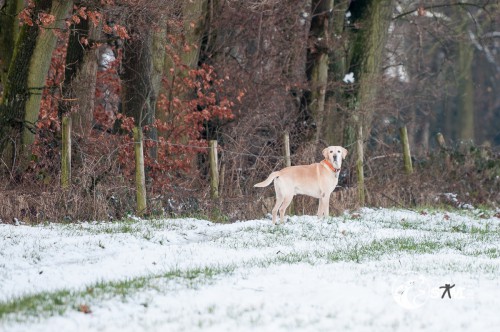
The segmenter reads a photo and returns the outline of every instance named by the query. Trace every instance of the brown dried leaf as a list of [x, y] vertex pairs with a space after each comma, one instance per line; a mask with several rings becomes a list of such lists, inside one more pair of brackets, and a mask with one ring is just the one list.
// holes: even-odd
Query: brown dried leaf
[[89, 306], [84, 304], [82, 304], [78, 307], [78, 311], [83, 313], [85, 314], [89, 314], [93, 312], [91, 311]]

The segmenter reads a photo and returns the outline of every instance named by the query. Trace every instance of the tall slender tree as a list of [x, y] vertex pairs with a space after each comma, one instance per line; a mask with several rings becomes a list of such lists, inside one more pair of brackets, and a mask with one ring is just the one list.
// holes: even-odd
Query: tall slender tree
[[382, 71], [382, 62], [385, 50], [386, 41], [394, 4], [394, 0], [371, 0], [367, 1], [352, 1], [349, 9], [352, 19], [350, 29], [348, 59], [349, 72], [353, 72], [354, 84], [354, 89], [350, 90], [346, 95], [351, 112], [344, 134], [344, 145], [351, 145], [355, 140], [356, 127], [361, 125], [365, 134], [370, 134], [371, 125], [376, 97], [380, 84], [380, 75]]
[[70, 9], [74, 1], [44, 0], [34, 1], [34, 7], [29, 10], [27, 16], [28, 21], [24, 24], [18, 37], [10, 65], [0, 112], [0, 150], [6, 166], [12, 167], [15, 161], [19, 161], [21, 169], [25, 167], [31, 158], [30, 147], [34, 140], [37, 122], [40, 109], [40, 102], [53, 51], [56, 44], [57, 38], [53, 30], [63, 28]]
[[[71, 112], [73, 130], [73, 134], [84, 136], [88, 134], [92, 126], [93, 114], [95, 99], [96, 80], [98, 65], [98, 49], [96, 45], [101, 33], [102, 22], [95, 18], [93, 22], [88, 15], [85, 17], [76, 17], [77, 22], [74, 22], [70, 27], [70, 32], [66, 56], [65, 76], [63, 87], [63, 98], [60, 104], [60, 115]], [[78, 6], [74, 15], [78, 14], [79, 8]]]
[[334, 0], [312, 0], [312, 16], [309, 37], [310, 40], [307, 55], [306, 73], [310, 84], [310, 89], [306, 93], [308, 112], [310, 113], [316, 128], [313, 139], [318, 142], [322, 133], [323, 122], [325, 117], [325, 101], [328, 79], [329, 49], [330, 38], [332, 37], [331, 31], [332, 25]]
[[0, 82], [3, 86], [7, 80], [8, 67], [9, 67], [12, 57], [14, 48], [20, 29], [19, 24], [18, 13], [20, 13], [24, 6], [24, 0], [6, 0], [3, 7], [3, 10], [0, 10]]

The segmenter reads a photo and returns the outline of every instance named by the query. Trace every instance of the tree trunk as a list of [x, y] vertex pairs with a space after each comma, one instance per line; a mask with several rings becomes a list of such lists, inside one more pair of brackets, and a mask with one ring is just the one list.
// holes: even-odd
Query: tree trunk
[[344, 95], [341, 86], [345, 84], [341, 81], [348, 72], [346, 54], [345, 50], [348, 48], [348, 40], [345, 36], [344, 31], [344, 26], [346, 22], [346, 12], [350, 2], [349, 0], [343, 0], [341, 1], [335, 1], [332, 26], [330, 33], [330, 40], [328, 76], [328, 82], [325, 106], [325, 121], [324, 121], [321, 135], [328, 145], [344, 145], [344, 126], [348, 117], [348, 111], [343, 103]]
[[39, 114], [41, 97], [51, 60], [52, 55], [57, 39], [52, 29], [61, 29], [64, 25], [64, 19], [72, 5], [72, 1], [45, 1], [41, 0], [35, 2], [35, 7], [33, 11], [34, 19], [42, 11], [47, 11], [51, 8], [50, 13], [55, 16], [55, 22], [42, 31], [35, 24], [32, 26], [24, 25], [18, 38], [9, 70], [7, 83], [4, 95], [5, 96], [0, 113], [0, 136], [3, 140], [0, 146], [4, 160], [8, 165], [13, 166], [14, 161], [19, 158], [21, 169], [25, 168], [31, 158], [30, 147], [34, 141], [36, 125]]
[[[161, 81], [163, 70], [165, 30], [160, 27], [159, 29], [152, 29], [149, 31], [142, 31], [140, 40], [137, 38], [126, 41], [124, 54], [122, 82], [122, 113], [126, 115], [134, 118], [135, 125], [141, 128], [148, 127], [145, 131], [146, 139], [157, 142], [157, 130], [153, 127], [156, 117], [156, 107]], [[155, 160], [157, 156], [157, 150], [155, 145], [147, 153]]]
[[[63, 88], [63, 100], [60, 104], [60, 111], [61, 115], [71, 112], [73, 127], [73, 133], [78, 136], [87, 136], [90, 132], [92, 125], [98, 63], [98, 50], [94, 42], [99, 38], [101, 27], [96, 27], [88, 20], [81, 19], [80, 23], [71, 25], [66, 60], [65, 78]], [[85, 47], [81, 42], [82, 37], [87, 39], [89, 44]]]
[[352, 2], [349, 8], [352, 16], [352, 27], [350, 39], [348, 56], [349, 72], [353, 72], [355, 81], [353, 90], [348, 93], [347, 97], [351, 107], [351, 116], [345, 130], [344, 141], [344, 145], [349, 145], [354, 142], [356, 123], [360, 121], [364, 127], [363, 131], [369, 136], [370, 131], [375, 99], [379, 84], [382, 60], [388, 32], [389, 25], [393, 9], [393, 0], [370, 0], [368, 1], [358, 1]]
[[390, 20], [393, 8], [393, 0], [368, 0], [366, 1], [352, 1], [348, 10], [351, 14], [352, 26], [349, 38], [347, 61], [349, 68], [348, 72], [353, 72], [355, 81], [351, 83], [346, 83], [345, 104], [349, 112], [348, 116], [345, 120], [343, 146], [352, 146], [357, 138], [357, 149], [358, 153], [357, 172], [359, 201], [362, 206], [365, 202], [364, 191], [363, 148], [364, 143], [362, 133], [369, 138], [371, 124], [379, 77]]
[[471, 44], [467, 41], [458, 41], [458, 64], [457, 68], [459, 72], [457, 96], [458, 126], [457, 130], [458, 138], [462, 140], [473, 141], [474, 139], [474, 89], [472, 73], [472, 65], [474, 53], [474, 50]]
[[141, 35], [140, 39], [137, 38], [129, 40], [125, 43], [125, 47], [123, 64], [122, 87], [122, 109], [124, 114], [128, 116], [132, 116], [137, 126], [143, 127], [153, 123], [155, 116], [155, 107], [158, 94], [162, 71], [162, 63], [157, 63], [159, 59], [163, 60], [161, 41], [155, 39], [155, 34], [151, 31], [144, 31]]
[[[169, 34], [177, 34], [179, 38], [182, 35], [186, 45], [190, 48], [180, 51], [180, 62], [189, 69], [197, 68], [199, 59], [199, 51], [201, 48], [204, 25], [205, 18], [208, 14], [207, 6], [208, 0], [194, 0], [192, 1], [184, 1], [182, 6], [183, 24], [183, 31], [168, 31]], [[172, 58], [171, 54], [165, 54], [165, 58], [163, 64], [163, 71], [166, 81], [170, 83], [170, 90], [166, 91], [162, 88], [161, 93], [165, 93], [171, 103], [175, 93], [175, 81], [180, 80], [188, 74], [186, 68], [178, 68]], [[167, 112], [159, 112], [157, 115], [160, 120], [168, 123], [172, 120]], [[177, 95], [174, 96], [182, 100], [187, 96]]]
[[312, 18], [309, 36], [309, 46], [307, 52], [307, 68], [306, 72], [310, 87], [306, 94], [307, 106], [307, 113], [310, 115], [315, 131], [309, 139], [313, 139], [316, 143], [319, 141], [322, 131], [323, 123], [325, 115], [325, 99], [328, 79], [329, 49], [330, 30], [332, 26], [331, 17], [331, 13], [333, 10], [334, 0], [312, 0]]
[[194, 0], [192, 1], [184, 1], [183, 4], [184, 34], [186, 43], [191, 46], [190, 51], [185, 52], [182, 58], [184, 63], [190, 67], [193, 68], [197, 67], [199, 58], [199, 52], [201, 44], [201, 38], [203, 34], [204, 22], [207, 11], [207, 0]]
[[8, 69], [12, 58], [14, 47], [20, 31], [19, 22], [17, 15], [24, 7], [24, 0], [6, 0], [4, 6], [4, 10], [0, 12], [0, 84], [4, 85], [7, 79]]
[[52, 3], [51, 14], [55, 16], [55, 23], [51, 24], [47, 29], [42, 30], [38, 37], [34, 51], [30, 61], [28, 78], [27, 79], [27, 84], [30, 90], [26, 103], [24, 117], [24, 125], [22, 131], [21, 139], [23, 152], [20, 156], [24, 156], [24, 161], [28, 161], [31, 157], [31, 152], [27, 149], [34, 143], [36, 123], [39, 117], [42, 92], [45, 86], [46, 77], [49, 69], [52, 57], [52, 53], [56, 45], [57, 37], [50, 29], [62, 29], [65, 23], [64, 19], [66, 18], [72, 5], [73, 1], [53, 0]]

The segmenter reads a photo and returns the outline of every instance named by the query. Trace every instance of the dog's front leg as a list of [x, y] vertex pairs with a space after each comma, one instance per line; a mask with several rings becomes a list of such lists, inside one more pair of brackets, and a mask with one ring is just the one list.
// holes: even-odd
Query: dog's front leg
[[325, 218], [329, 217], [329, 209], [330, 195], [328, 195], [323, 199], [325, 199], [323, 204], [324, 212], [324, 216]]
[[318, 205], [317, 216], [320, 217], [322, 216], [323, 210], [323, 202], [322, 198], [320, 198], [318, 203], [319, 203]]
[[318, 214], [317, 212], [318, 217], [327, 217], [329, 213], [329, 197], [323, 197], [319, 199]]

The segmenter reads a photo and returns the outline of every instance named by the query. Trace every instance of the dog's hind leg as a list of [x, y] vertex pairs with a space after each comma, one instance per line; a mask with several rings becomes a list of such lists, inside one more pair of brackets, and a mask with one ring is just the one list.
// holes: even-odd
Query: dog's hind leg
[[284, 219], [286, 210], [292, 201], [293, 197], [293, 195], [289, 195], [289, 196], [284, 197], [283, 203], [279, 209], [280, 213], [280, 222], [283, 223], [284, 223]]
[[284, 196], [280, 187], [279, 183], [279, 179], [276, 179], [274, 183], [275, 190], [276, 196], [276, 202], [274, 207], [272, 210], [272, 218], [273, 224], [276, 224], [277, 215], [278, 211], [282, 205], [284, 200]]
[[274, 207], [272, 210], [272, 220], [273, 224], [276, 224], [277, 215], [278, 211], [282, 205], [283, 201], [283, 197], [278, 197], [278, 195], [277, 194], [276, 202]]

